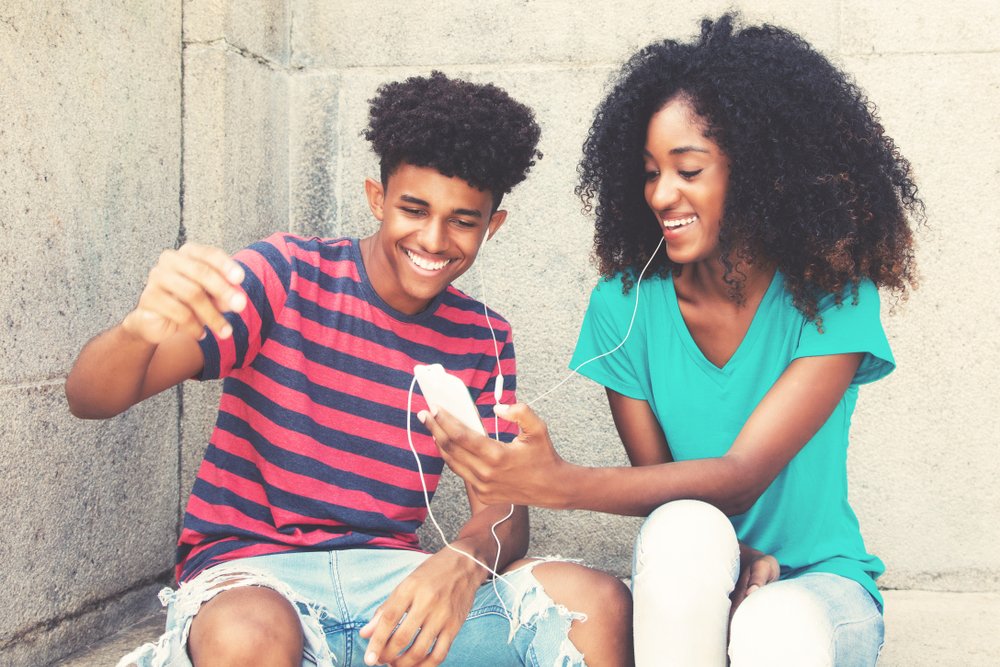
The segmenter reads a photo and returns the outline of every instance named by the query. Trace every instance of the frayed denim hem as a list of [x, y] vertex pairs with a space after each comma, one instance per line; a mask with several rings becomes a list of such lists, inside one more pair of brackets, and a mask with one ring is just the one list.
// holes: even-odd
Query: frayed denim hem
[[168, 627], [156, 643], [147, 643], [130, 652], [117, 663], [117, 667], [186, 667], [190, 665], [186, 647], [191, 625], [201, 606], [223, 591], [245, 586], [257, 586], [272, 589], [287, 599], [298, 612], [302, 626], [305, 655], [319, 667], [334, 667], [336, 659], [330, 651], [320, 621], [327, 613], [323, 606], [300, 596], [288, 585], [267, 573], [258, 571], [242, 562], [215, 566], [203, 572], [192, 580], [181, 584], [176, 591], [168, 587], [160, 591], [159, 598], [162, 605], [169, 608]]
[[536, 633], [529, 649], [536, 664], [557, 667], [586, 667], [585, 658], [569, 638], [569, 630], [574, 621], [586, 622], [586, 614], [570, 610], [566, 607], [555, 603], [532, 573], [533, 568], [546, 562], [567, 562], [568, 558], [548, 557], [532, 562], [505, 575], [505, 577], [521, 574], [529, 575], [515, 594], [516, 602], [509, 618], [510, 628], [508, 643], [513, 640], [518, 630], [524, 626], [533, 626]]

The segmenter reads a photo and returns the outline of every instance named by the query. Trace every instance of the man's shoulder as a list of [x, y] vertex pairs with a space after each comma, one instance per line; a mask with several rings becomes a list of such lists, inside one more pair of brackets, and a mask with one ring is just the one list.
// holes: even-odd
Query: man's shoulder
[[309, 236], [301, 235], [290, 232], [276, 232], [250, 245], [251, 248], [258, 246], [271, 246], [280, 250], [297, 249], [308, 252], [323, 253], [349, 253], [354, 245], [355, 239], [348, 237], [325, 238], [316, 236]]
[[449, 285], [442, 296], [441, 305], [439, 309], [439, 314], [446, 313], [448, 308], [463, 314], [468, 323], [477, 324], [485, 326], [499, 327], [510, 330], [510, 325], [506, 318], [483, 302], [469, 295], [453, 285]]
[[313, 236], [305, 236], [288, 232], [276, 232], [247, 246], [237, 257], [258, 255], [272, 264], [278, 262], [286, 265], [294, 272], [296, 268], [305, 265], [317, 268], [326, 263], [335, 262], [353, 262], [355, 254], [355, 239], [346, 237], [336, 238], [324, 238]]

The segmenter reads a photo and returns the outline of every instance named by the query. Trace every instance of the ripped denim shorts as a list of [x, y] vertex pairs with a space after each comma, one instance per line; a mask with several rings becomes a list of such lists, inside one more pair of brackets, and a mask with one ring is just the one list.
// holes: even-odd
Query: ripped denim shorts
[[[286, 597], [298, 610], [304, 636], [303, 666], [332, 667], [364, 667], [364, 654], [367, 642], [357, 634], [397, 585], [429, 555], [424, 553], [398, 550], [359, 549], [327, 552], [302, 552], [253, 557], [214, 566], [174, 590], [166, 588], [159, 595], [167, 610], [166, 630], [157, 643], [145, 644], [121, 659], [117, 667], [191, 667], [186, 647], [190, 626], [201, 605], [223, 590], [249, 585], [269, 587]], [[532, 573], [534, 566], [545, 561], [536, 561], [503, 575], [503, 579], [483, 584], [478, 590], [471, 610], [443, 665], [469, 667], [475, 666], [586, 667], [582, 656], [567, 636], [572, 622], [585, 617], [553, 603]]]

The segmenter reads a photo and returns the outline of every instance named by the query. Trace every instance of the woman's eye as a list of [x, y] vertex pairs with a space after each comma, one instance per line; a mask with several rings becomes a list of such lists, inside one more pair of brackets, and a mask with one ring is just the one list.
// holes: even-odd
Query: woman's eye
[[655, 170], [647, 170], [644, 175], [645, 179], [647, 182], [655, 180], [659, 176], [659, 172]]
[[682, 177], [682, 178], [690, 180], [696, 176], [701, 173], [702, 169], [699, 169], [690, 171], [679, 170], [679, 173]]

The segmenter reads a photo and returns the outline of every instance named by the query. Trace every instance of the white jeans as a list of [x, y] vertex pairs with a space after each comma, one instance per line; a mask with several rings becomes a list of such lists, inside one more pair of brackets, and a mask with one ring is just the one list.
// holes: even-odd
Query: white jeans
[[833, 666], [842, 667], [868, 667], [875, 664], [883, 639], [882, 616], [870, 594], [857, 582], [834, 574], [816, 573], [779, 581], [758, 589], [741, 604], [729, 628], [730, 596], [739, 574], [739, 546], [730, 520], [716, 508], [701, 501], [681, 500], [662, 505], [647, 518], [637, 538], [633, 566], [634, 632], [637, 667], [669, 666], [698, 667], [726, 667], [728, 654], [733, 667]]

